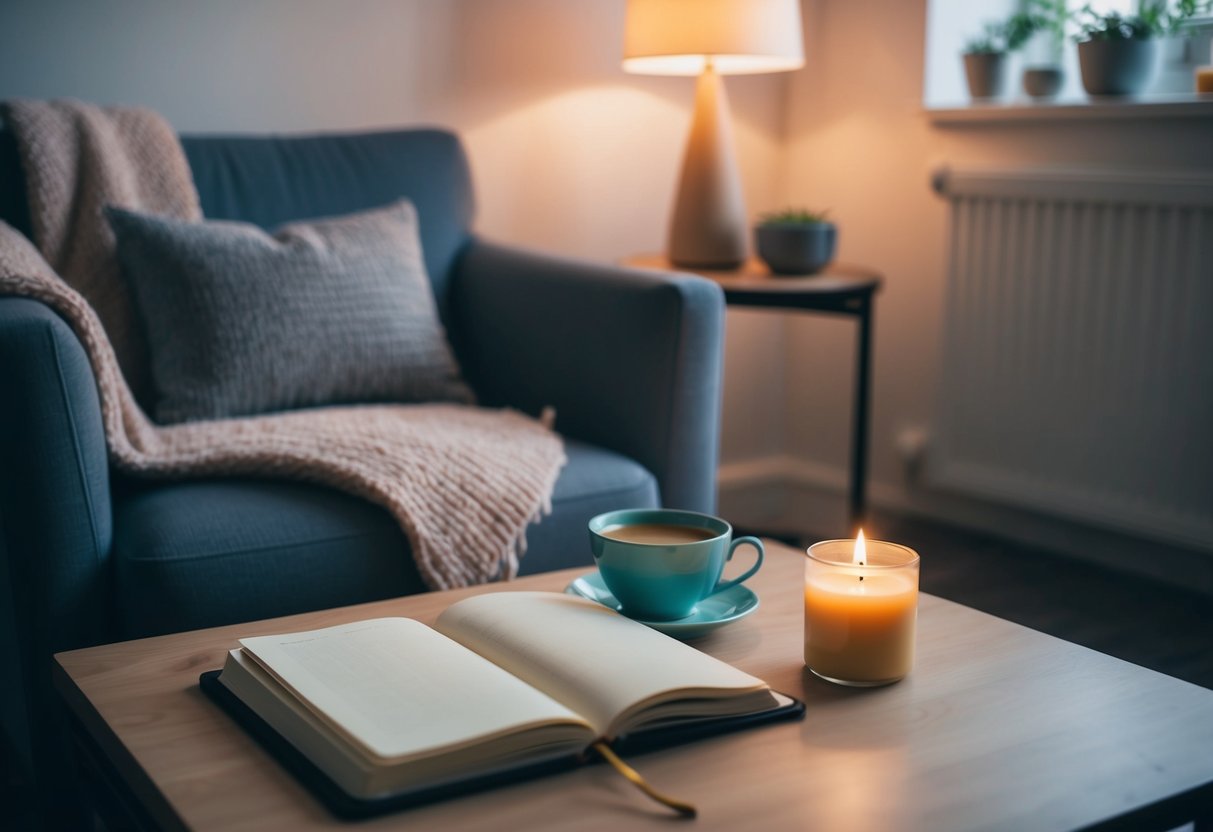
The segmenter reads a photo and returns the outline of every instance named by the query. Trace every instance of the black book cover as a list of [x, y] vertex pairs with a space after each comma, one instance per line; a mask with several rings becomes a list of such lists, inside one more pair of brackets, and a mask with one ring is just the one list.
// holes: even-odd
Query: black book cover
[[[331, 812], [341, 818], [357, 820], [545, 776], [603, 760], [595, 751], [517, 766], [379, 797], [361, 798], [349, 794], [222, 684], [218, 680], [220, 670], [202, 673], [199, 682], [202, 691], [224, 710]], [[803, 702], [793, 699], [788, 705], [756, 714], [695, 720], [685, 725], [666, 725], [619, 737], [610, 745], [618, 755], [628, 757], [774, 722], [803, 719], [805, 708]]]

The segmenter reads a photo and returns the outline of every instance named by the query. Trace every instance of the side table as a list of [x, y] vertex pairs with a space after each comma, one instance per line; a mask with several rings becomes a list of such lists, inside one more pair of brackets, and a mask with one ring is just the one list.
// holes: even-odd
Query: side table
[[863, 522], [866, 511], [866, 488], [870, 399], [871, 331], [875, 292], [881, 287], [882, 277], [873, 270], [831, 263], [823, 272], [813, 275], [773, 275], [761, 261], [752, 259], [733, 271], [675, 267], [663, 254], [626, 257], [623, 262], [630, 267], [689, 272], [711, 279], [723, 288], [728, 305], [784, 309], [844, 315], [856, 319], [858, 325], [848, 506], [852, 531]]

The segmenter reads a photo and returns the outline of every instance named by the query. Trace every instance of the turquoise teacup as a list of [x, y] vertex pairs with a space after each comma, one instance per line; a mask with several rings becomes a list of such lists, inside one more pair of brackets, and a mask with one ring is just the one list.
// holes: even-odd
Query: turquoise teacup
[[[632, 618], [653, 621], [673, 620], [691, 615], [698, 601], [741, 583], [755, 574], [762, 565], [764, 554], [762, 542], [754, 537], [732, 539], [732, 526], [722, 519], [701, 513], [668, 509], [629, 509], [609, 512], [594, 517], [588, 524], [592, 551], [604, 583], [620, 603], [622, 612]], [[721, 581], [722, 571], [736, 548], [746, 542], [757, 550], [757, 562], [739, 578]]]

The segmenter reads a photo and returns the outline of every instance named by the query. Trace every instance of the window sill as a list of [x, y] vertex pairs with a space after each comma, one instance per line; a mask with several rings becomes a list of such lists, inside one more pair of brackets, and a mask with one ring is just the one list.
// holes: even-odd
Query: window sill
[[971, 103], [953, 107], [926, 107], [923, 112], [932, 124], [943, 126], [978, 124], [1078, 121], [1207, 117], [1213, 117], [1213, 94], [1184, 93], [1180, 94], [1160, 94], [1130, 98], [1108, 97], [1037, 103], [1023, 100], [989, 103]]

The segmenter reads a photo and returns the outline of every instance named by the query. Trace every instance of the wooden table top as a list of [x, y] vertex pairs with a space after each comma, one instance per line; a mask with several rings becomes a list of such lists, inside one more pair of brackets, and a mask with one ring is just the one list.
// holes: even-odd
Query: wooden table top
[[624, 258], [623, 264], [631, 267], [684, 272], [701, 275], [717, 282], [726, 290], [780, 294], [828, 295], [872, 292], [881, 285], [881, 276], [870, 269], [839, 263], [831, 263], [819, 273], [811, 275], [776, 275], [759, 259], [751, 257], [737, 269], [712, 269], [683, 267], [672, 264], [664, 254], [646, 254]]
[[[921, 598], [917, 666], [904, 681], [881, 689], [850, 689], [831, 685], [807, 673], [802, 664], [802, 553], [770, 542], [765, 567], [750, 583], [762, 601], [756, 613], [695, 642], [696, 646], [807, 701], [804, 722], [770, 726], [632, 759], [656, 787], [699, 805], [695, 830], [756, 828], [833, 830], [912, 829], [1070, 829], [1102, 821], [1185, 792], [1208, 812], [1213, 791], [1213, 692], [931, 596]], [[71, 707], [160, 825], [167, 828], [308, 830], [342, 826], [196, 688], [199, 672], [218, 667], [238, 637], [307, 629], [377, 616], [402, 615], [430, 622], [452, 601], [475, 593], [505, 589], [561, 589], [582, 570], [567, 570], [500, 585], [427, 595], [61, 653], [57, 683]], [[602, 765], [359, 823], [357, 829], [603, 830], [670, 829], [671, 817]], [[930, 551], [923, 553], [923, 569], [930, 569]]]

